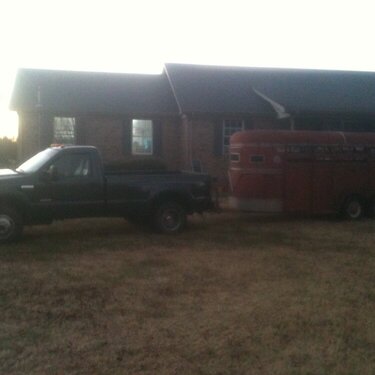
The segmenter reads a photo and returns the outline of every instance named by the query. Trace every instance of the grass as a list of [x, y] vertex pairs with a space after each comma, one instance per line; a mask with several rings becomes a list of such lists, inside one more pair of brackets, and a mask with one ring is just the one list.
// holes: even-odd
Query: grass
[[107, 219], [74, 220], [43, 227], [27, 228], [22, 242], [0, 248], [0, 374], [274, 374], [374, 374], [375, 367], [375, 220], [354, 223], [323, 219], [289, 219], [273, 217], [255, 217], [242, 214], [225, 213], [191, 219], [187, 231], [176, 236], [164, 236], [141, 230], [121, 220]]

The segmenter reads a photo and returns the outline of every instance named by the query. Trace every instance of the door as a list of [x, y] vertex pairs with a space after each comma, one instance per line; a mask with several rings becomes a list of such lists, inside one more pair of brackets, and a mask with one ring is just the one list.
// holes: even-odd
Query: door
[[85, 152], [64, 153], [45, 168], [42, 175], [45, 178], [40, 178], [39, 182], [35, 187], [35, 193], [37, 209], [42, 211], [47, 215], [53, 218], [66, 218], [96, 216], [104, 213], [104, 183], [98, 173], [93, 163], [92, 154]]

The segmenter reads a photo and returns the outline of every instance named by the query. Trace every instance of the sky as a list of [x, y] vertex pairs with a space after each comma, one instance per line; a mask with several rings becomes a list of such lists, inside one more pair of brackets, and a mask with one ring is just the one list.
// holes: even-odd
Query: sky
[[119, 72], [160, 73], [165, 62], [260, 67], [277, 67], [375, 71], [375, 54], [374, 45], [375, 27], [373, 6], [369, 0], [297, 0], [227, 0], [138, 0], [132, 1], [98, 0], [1, 0], [0, 7], [0, 136], [17, 138], [18, 116], [8, 109], [17, 69], [26, 68]]

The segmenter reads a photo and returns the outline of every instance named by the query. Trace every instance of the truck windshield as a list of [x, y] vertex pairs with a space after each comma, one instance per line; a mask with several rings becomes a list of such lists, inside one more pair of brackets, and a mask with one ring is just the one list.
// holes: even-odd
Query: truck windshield
[[33, 173], [40, 169], [43, 165], [53, 157], [58, 151], [57, 149], [49, 148], [45, 150], [41, 152], [40, 152], [31, 158], [26, 161], [17, 168], [16, 171], [20, 173]]

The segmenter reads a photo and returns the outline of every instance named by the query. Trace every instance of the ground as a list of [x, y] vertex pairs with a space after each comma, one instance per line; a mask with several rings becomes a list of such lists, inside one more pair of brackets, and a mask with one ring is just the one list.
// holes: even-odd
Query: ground
[[120, 219], [97, 219], [68, 221], [47, 226], [27, 228], [22, 242], [0, 247], [0, 374], [185, 374], [374, 374], [375, 367], [375, 221], [345, 222], [329, 218], [307, 219], [251, 216], [232, 212], [192, 218], [186, 231], [176, 236], [164, 236], [137, 228]]

